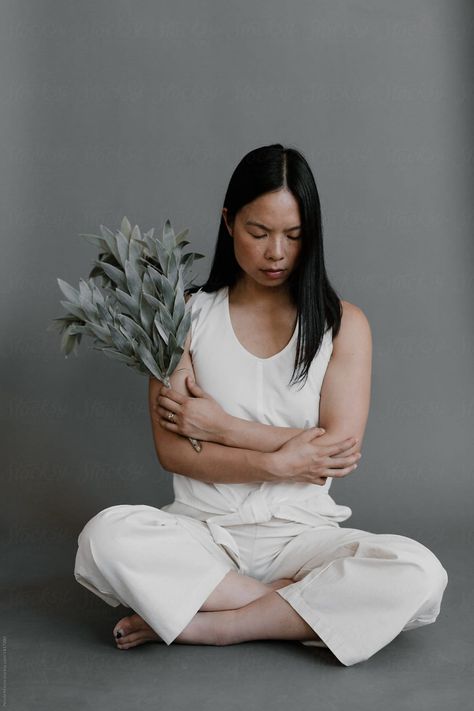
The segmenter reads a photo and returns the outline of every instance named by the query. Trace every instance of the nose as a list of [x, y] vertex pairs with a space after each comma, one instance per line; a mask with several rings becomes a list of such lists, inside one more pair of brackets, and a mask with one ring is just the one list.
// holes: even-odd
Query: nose
[[274, 261], [280, 261], [284, 256], [284, 244], [283, 240], [277, 237], [275, 238], [271, 238], [267, 243], [267, 247], [265, 251], [265, 257]]

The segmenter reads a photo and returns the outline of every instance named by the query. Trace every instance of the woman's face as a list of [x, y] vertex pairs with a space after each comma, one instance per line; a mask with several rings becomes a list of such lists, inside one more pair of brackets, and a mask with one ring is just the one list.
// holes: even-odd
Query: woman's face
[[289, 277], [297, 265], [302, 245], [302, 233], [298, 203], [291, 192], [283, 188], [280, 190], [264, 194], [239, 210], [232, 225], [227, 222], [227, 209], [223, 208], [222, 213], [228, 230], [234, 243], [234, 251], [236, 259], [243, 272], [243, 278], [252, 280], [263, 286], [281, 286]]

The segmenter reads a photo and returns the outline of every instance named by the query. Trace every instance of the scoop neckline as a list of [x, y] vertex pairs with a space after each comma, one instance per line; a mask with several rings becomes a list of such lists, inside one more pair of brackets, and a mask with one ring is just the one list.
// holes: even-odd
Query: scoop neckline
[[275, 360], [287, 352], [292, 346], [296, 338], [298, 330], [298, 320], [297, 322], [292, 335], [289, 341], [284, 348], [272, 356], [264, 358], [257, 356], [246, 349], [238, 339], [233, 326], [230, 314], [229, 287], [226, 285], [225, 290], [224, 299], [225, 313], [228, 326], [233, 339], [241, 351], [250, 357], [257, 361], [268, 362]]

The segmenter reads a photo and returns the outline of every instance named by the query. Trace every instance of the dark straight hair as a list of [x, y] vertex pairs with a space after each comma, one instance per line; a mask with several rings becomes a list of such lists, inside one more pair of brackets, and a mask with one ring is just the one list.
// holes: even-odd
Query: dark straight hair
[[[319, 195], [313, 174], [305, 158], [298, 150], [278, 144], [255, 148], [242, 158], [232, 174], [224, 200], [224, 205], [227, 209], [228, 223], [232, 224], [239, 210], [263, 194], [285, 188], [291, 192], [298, 203], [302, 230], [302, 247], [297, 266], [287, 281], [292, 299], [297, 308], [297, 322], [299, 329], [294, 367], [289, 386], [306, 380], [311, 363], [319, 351], [325, 331], [332, 327], [333, 338], [339, 332], [342, 315], [342, 307], [339, 297], [329, 282], [324, 261], [322, 219]], [[187, 290], [192, 293], [200, 289], [206, 292], [214, 292], [225, 286], [232, 287], [238, 280], [242, 271], [235, 257], [233, 243], [221, 213], [221, 218], [213, 260], [207, 281], [200, 287], [195, 285]]]

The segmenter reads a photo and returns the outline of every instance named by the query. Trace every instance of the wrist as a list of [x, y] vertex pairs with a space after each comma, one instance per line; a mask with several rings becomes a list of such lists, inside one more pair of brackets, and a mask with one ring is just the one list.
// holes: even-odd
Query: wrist
[[263, 481], [271, 481], [280, 480], [282, 477], [281, 456], [278, 451], [274, 452], [268, 452], [260, 453]]
[[217, 433], [218, 443], [225, 446], [234, 447], [238, 446], [236, 440], [233, 435], [233, 422], [235, 418], [226, 412], [225, 412], [219, 423], [219, 428]]

